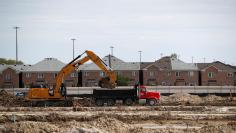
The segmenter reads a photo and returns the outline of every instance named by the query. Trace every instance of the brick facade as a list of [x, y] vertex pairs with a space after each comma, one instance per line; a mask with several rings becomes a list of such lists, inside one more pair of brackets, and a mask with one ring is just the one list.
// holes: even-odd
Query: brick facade
[[[82, 73], [82, 86], [98, 86], [98, 83], [101, 78], [105, 76], [103, 72], [99, 70], [83, 70]], [[115, 71], [117, 75], [120, 75], [129, 79], [128, 84], [130, 86], [131, 86], [139, 82], [139, 71], [137, 70], [118, 70], [120, 71]]]
[[[118, 76], [120, 75], [129, 79], [128, 85], [132, 86], [142, 80], [143, 85], [180, 86], [189, 86], [194, 85], [211, 86], [215, 85], [217, 86], [232, 85], [236, 85], [236, 68], [226, 64], [220, 62], [206, 63], [197, 63], [197, 69], [193, 69], [196, 65], [185, 63], [177, 59], [174, 60], [169, 57], [164, 57], [157, 61], [153, 62], [142, 63], [139, 70], [137, 66], [141, 64], [128, 62], [124, 62], [120, 60], [113, 57], [113, 67]], [[0, 88], [7, 88], [30, 87], [31, 84], [46, 84], [50, 86], [54, 86], [56, 82], [56, 73], [65, 65], [54, 59], [50, 58], [42, 61], [38, 63], [39, 64], [34, 66], [26, 65], [0, 65]], [[105, 74], [94, 65], [86, 64], [84, 70], [80, 70], [80, 72], [75, 71], [67, 76], [64, 81], [68, 87], [81, 86], [98, 86], [98, 82]], [[51, 69], [53, 65], [57, 69]], [[57, 67], [57, 64], [60, 64], [60, 67]], [[119, 62], [115, 62], [116, 59]], [[40, 71], [33, 71], [38, 70]]]
[[0, 87], [3, 88], [18, 88], [19, 86], [19, 73], [18, 73], [13, 69], [9, 67], [10, 68], [7, 68], [1, 72], [3, 73], [0, 74], [1, 75], [0, 78], [1, 76]]
[[[56, 83], [56, 78], [57, 72], [23, 72], [22, 75], [22, 80], [25, 87], [30, 87], [31, 84], [38, 85], [45, 84], [49, 86], [54, 86]], [[77, 86], [78, 82], [78, 73], [76, 72], [74, 72], [70, 74], [64, 79], [66, 86], [70, 87], [74, 87]]]
[[198, 71], [181, 71], [165, 70], [160, 68], [155, 65], [152, 65], [147, 68], [143, 70], [143, 75], [144, 85], [154, 85], [171, 86], [186, 86], [197, 85], [199, 84], [198, 79], [199, 81], [199, 75]]
[[234, 82], [234, 72], [232, 71], [221, 70], [213, 65], [211, 66], [210, 66], [202, 70], [201, 71], [201, 80], [203, 87], [204, 85], [207, 86], [218, 86], [231, 85], [235, 85]]

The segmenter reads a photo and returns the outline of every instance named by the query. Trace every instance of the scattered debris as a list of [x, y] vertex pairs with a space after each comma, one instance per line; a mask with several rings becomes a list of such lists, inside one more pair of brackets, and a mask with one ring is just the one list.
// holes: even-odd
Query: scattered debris
[[4, 90], [1, 90], [0, 93], [0, 106], [5, 106], [10, 107], [19, 106], [17, 107], [22, 106], [26, 106], [28, 105], [27, 101], [26, 103], [23, 97], [17, 97], [9, 93]]

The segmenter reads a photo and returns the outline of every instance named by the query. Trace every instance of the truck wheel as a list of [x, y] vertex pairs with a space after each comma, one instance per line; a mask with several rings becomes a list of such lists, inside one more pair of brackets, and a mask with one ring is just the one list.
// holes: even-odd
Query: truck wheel
[[108, 99], [107, 102], [108, 107], [109, 106], [113, 106], [115, 103], [116, 102], [112, 99]]
[[125, 98], [125, 104], [129, 106], [133, 104], [133, 100], [131, 98], [127, 98], [126, 100]]
[[103, 100], [101, 99], [96, 99], [96, 105], [99, 106], [103, 106], [104, 104]]
[[150, 106], [152, 106], [156, 105], [157, 101], [156, 99], [148, 99], [147, 101]]

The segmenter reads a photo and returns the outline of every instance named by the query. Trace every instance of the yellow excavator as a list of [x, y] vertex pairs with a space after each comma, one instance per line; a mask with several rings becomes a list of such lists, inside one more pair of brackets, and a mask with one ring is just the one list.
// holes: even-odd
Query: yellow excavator
[[[107, 67], [106, 63], [93, 52], [88, 50], [86, 50], [86, 51], [74, 59], [60, 70], [57, 75], [56, 78], [56, 84], [54, 88], [43, 87], [31, 88], [30, 89], [27, 96], [27, 100], [35, 103], [39, 102], [61, 101], [66, 100], [66, 88], [63, 82], [65, 77], [69, 74], [75, 70], [76, 70], [80, 67], [79, 66], [90, 60], [96, 64], [106, 75], [106, 77], [100, 79], [99, 83], [98, 83], [101, 88], [108, 88], [112, 89], [116, 87], [116, 75], [114, 71], [108, 66]], [[80, 59], [84, 53], [85, 55], [85, 52], [87, 56], [86, 56], [81, 59]]]

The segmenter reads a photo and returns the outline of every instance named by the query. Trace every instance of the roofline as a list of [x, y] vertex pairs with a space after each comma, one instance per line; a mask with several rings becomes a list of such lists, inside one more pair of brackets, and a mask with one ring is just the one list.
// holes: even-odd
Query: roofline
[[155, 63], [151, 63], [153, 64], [150, 64], [141, 70], [146, 70], [150, 67], [154, 65], [156, 67], [161, 70], [163, 70], [163, 69], [155, 65]]
[[217, 69], [217, 70], [221, 70], [212, 64], [208, 66], [207, 66], [200, 70], [203, 71], [204, 71], [210, 67], [213, 67]]

